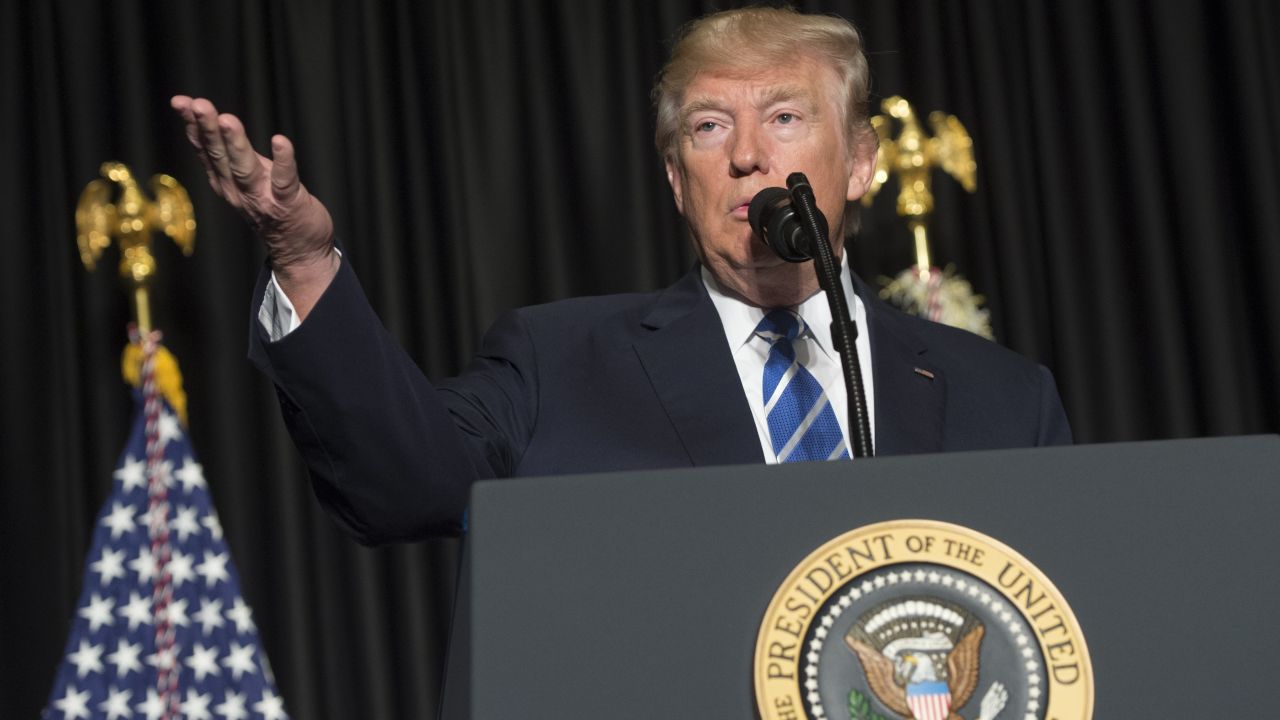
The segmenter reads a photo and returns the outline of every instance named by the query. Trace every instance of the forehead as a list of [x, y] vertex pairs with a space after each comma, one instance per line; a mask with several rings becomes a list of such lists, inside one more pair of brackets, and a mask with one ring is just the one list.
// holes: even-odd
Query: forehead
[[741, 104], [761, 106], [784, 100], [806, 102], [817, 108], [838, 102], [839, 90], [836, 73], [828, 64], [805, 58], [784, 67], [739, 66], [733, 65], [711, 67], [698, 72], [684, 91], [680, 108], [685, 113], [703, 106], [735, 106]]

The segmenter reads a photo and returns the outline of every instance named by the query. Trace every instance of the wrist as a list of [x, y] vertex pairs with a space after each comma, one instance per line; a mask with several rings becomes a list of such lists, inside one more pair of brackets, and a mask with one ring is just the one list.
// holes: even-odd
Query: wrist
[[336, 274], [340, 261], [340, 255], [331, 242], [327, 242], [322, 250], [290, 257], [271, 257], [271, 268], [282, 285], [309, 285], [318, 280], [326, 282]]
[[293, 305], [298, 321], [304, 320], [317, 303], [336, 275], [341, 262], [341, 257], [330, 243], [326, 251], [312, 256], [297, 259], [287, 264], [276, 265], [273, 261], [273, 269], [278, 285]]

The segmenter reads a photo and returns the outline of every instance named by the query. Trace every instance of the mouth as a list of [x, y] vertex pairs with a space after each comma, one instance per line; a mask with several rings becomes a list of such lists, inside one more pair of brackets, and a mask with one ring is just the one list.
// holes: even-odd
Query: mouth
[[753, 195], [749, 195], [736, 198], [731, 202], [729, 214], [736, 219], [744, 221], [748, 219], [749, 208]]

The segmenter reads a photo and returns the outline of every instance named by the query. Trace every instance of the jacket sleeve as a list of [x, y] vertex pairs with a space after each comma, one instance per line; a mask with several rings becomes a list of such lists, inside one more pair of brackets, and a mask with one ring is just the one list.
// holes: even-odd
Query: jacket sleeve
[[472, 481], [511, 474], [531, 424], [526, 400], [537, 393], [525, 387], [526, 361], [532, 361], [532, 347], [521, 347], [519, 329], [502, 332], [514, 349], [490, 349], [444, 392], [431, 384], [374, 313], [349, 263], [344, 260], [331, 284], [302, 325], [274, 343], [256, 318], [270, 272], [260, 274], [250, 314], [249, 358], [274, 382], [287, 428], [307, 464], [317, 497], [337, 521], [360, 542], [373, 544], [460, 533]]

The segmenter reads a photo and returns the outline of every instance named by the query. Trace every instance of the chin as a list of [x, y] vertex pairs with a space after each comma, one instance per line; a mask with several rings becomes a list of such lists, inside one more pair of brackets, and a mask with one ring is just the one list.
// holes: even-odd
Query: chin
[[764, 308], [791, 307], [799, 304], [814, 294], [818, 289], [817, 279], [811, 263], [789, 263], [775, 257], [776, 263], [766, 267], [754, 267], [752, 272], [744, 273], [734, 277], [733, 290], [750, 303]]

